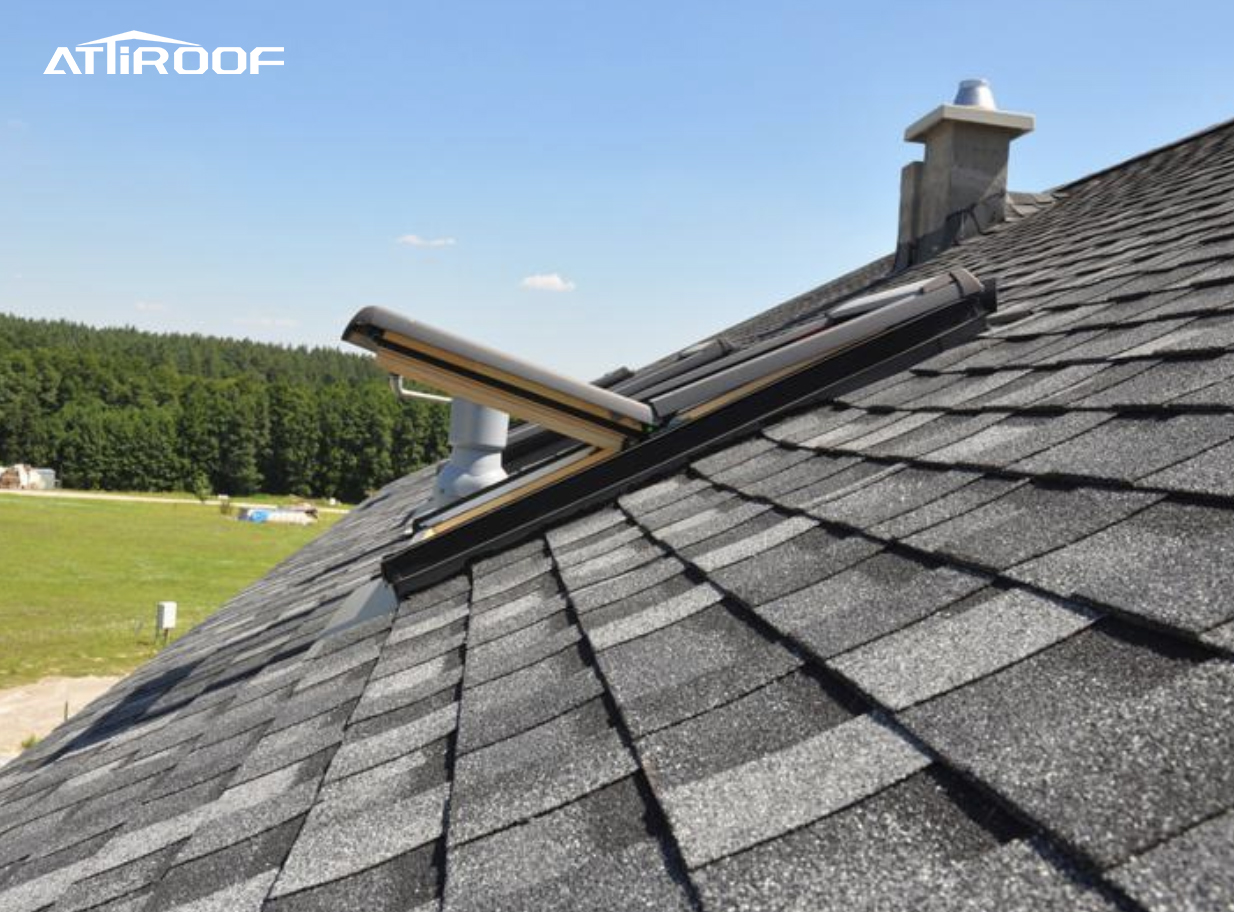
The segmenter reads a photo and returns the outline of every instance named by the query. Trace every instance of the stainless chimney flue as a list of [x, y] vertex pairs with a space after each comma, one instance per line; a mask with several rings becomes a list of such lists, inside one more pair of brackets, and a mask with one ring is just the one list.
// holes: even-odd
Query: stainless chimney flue
[[983, 78], [967, 79], [961, 81], [953, 104], [959, 106], [965, 106], [982, 108], [988, 110], [998, 110], [989, 81]]

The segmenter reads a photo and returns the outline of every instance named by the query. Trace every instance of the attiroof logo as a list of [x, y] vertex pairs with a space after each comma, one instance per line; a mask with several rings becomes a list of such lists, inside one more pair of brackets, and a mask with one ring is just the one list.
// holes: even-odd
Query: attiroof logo
[[[249, 51], [239, 47], [218, 47], [209, 52], [200, 45], [138, 31], [128, 32], [79, 44], [74, 50], [83, 57], [81, 63], [68, 47], [57, 48], [44, 72], [45, 75], [94, 75], [104, 72], [108, 75], [144, 75], [152, 70], [161, 75], [168, 75], [167, 64], [170, 56], [174, 73], [186, 75], [199, 75], [211, 71], [220, 75], [258, 74], [261, 66], [283, 66], [285, 61], [263, 59], [263, 54], [284, 52], [284, 47], [256, 47]], [[95, 57], [105, 50], [105, 71], [98, 68]], [[130, 41], [151, 43], [134, 47], [121, 43]], [[171, 55], [161, 45], [178, 45]]]

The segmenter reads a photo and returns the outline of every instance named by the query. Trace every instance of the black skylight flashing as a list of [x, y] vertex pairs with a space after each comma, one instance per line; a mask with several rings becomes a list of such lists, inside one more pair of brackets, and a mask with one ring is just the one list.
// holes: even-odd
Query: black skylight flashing
[[520, 471], [547, 458], [558, 455], [580, 446], [578, 442], [564, 435], [532, 423], [524, 423], [511, 428], [503, 456], [503, 463], [507, 471]]
[[992, 284], [932, 311], [892, 327], [872, 338], [861, 340], [817, 363], [763, 386], [712, 411], [638, 442], [617, 455], [460, 526], [424, 540], [384, 561], [381, 570], [400, 598], [455, 574], [474, 560], [516, 545], [546, 528], [613, 499], [630, 488], [673, 471], [771, 420], [824, 398], [836, 396], [892, 374], [976, 335], [985, 325], [985, 316], [995, 308], [995, 292]]
[[671, 384], [690, 372], [723, 358], [734, 351], [734, 346], [720, 335], [692, 346], [679, 354], [674, 360], [657, 368], [641, 371], [628, 380], [613, 387], [614, 391], [625, 395], [645, 398], [655, 390], [667, 383]]
[[420, 508], [413, 512], [412, 519], [417, 528], [429, 527], [451, 519], [492, 501], [556, 471], [566, 468], [589, 455], [592, 451], [584, 445], [570, 440], [570, 447], [551, 457], [521, 467], [519, 472], [503, 481], [465, 496], [443, 507], [426, 511]]
[[821, 317], [802, 323], [675, 378], [673, 382], [644, 392], [643, 397], [661, 420], [690, 410], [809, 363], [830, 357], [835, 351], [885, 331], [898, 323], [932, 313], [948, 301], [978, 293], [982, 287], [975, 277], [963, 269], [956, 269], [927, 280], [878, 292], [844, 302]]

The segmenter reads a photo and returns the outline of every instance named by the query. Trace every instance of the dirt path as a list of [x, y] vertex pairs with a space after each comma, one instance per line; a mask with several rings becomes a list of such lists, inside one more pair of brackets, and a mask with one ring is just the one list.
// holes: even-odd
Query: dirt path
[[120, 677], [94, 677], [49, 677], [27, 685], [0, 691], [0, 765], [16, 756], [21, 750], [21, 742], [32, 735], [44, 737], [65, 719], [65, 703], [71, 716], [114, 685]]
[[[218, 506], [219, 500], [211, 499], [203, 502], [193, 498], [178, 498], [162, 497], [134, 494], [122, 494], [82, 491], [74, 491], [58, 489], [49, 491], [27, 490], [1, 490], [0, 495], [24, 496], [29, 497], [82, 499], [87, 500], [107, 500], [129, 502]], [[232, 505], [238, 508], [254, 507], [261, 508], [271, 508], [271, 504], [248, 503], [236, 500]], [[318, 512], [325, 513], [344, 514], [350, 511], [344, 508], [318, 507]]]

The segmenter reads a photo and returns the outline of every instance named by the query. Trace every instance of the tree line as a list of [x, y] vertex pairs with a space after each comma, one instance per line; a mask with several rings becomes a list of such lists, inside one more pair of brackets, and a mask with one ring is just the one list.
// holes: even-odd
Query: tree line
[[56, 469], [65, 487], [119, 490], [179, 490], [240, 495], [262, 492], [358, 500], [371, 490], [439, 458], [447, 449], [448, 409], [436, 403], [398, 401], [369, 357], [323, 348], [291, 347], [195, 335], [149, 333], [129, 328], [99, 329], [65, 321], [35, 320], [0, 314], [0, 464], [24, 462]]

